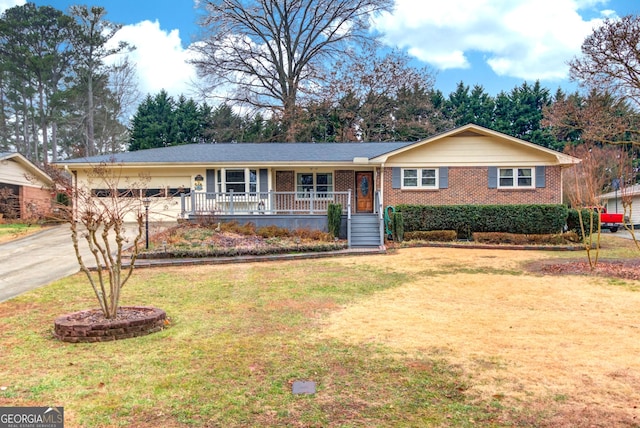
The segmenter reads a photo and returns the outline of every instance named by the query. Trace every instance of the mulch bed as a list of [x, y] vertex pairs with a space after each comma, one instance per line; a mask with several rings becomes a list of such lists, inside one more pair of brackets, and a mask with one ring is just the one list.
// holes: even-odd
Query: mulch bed
[[584, 259], [573, 259], [560, 262], [556, 260], [552, 261], [539, 261], [529, 264], [527, 267], [530, 271], [554, 275], [592, 275], [604, 277], [612, 277], [631, 280], [640, 280], [640, 260], [630, 260], [600, 259], [592, 269], [588, 261]]

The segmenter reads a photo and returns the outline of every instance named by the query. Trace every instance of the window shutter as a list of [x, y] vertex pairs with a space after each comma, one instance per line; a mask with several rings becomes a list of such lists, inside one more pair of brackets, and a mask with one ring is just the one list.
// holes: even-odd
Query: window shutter
[[392, 187], [393, 189], [397, 189], [401, 188], [401, 170], [399, 167], [396, 167], [392, 168]]
[[260, 169], [259, 172], [259, 186], [260, 198], [265, 199], [269, 196], [267, 194], [268, 192], [268, 170], [266, 169]]
[[546, 177], [545, 173], [546, 171], [546, 167], [544, 166], [536, 166], [535, 171], [535, 182], [536, 188], [542, 188], [546, 187]]
[[439, 170], [439, 187], [440, 189], [444, 189], [448, 188], [448, 167], [440, 167]]
[[489, 167], [488, 170], [488, 188], [497, 188], [498, 180], [498, 175], [497, 171], [498, 171], [497, 167]]
[[206, 190], [207, 194], [206, 199], [215, 198], [214, 194], [213, 196], [208, 194], [216, 192], [215, 182], [216, 170], [214, 169], [207, 169], [206, 172]]

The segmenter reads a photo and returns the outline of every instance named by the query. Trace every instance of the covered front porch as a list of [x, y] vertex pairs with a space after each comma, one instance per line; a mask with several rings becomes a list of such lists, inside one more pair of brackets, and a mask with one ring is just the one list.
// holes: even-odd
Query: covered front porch
[[351, 190], [344, 192], [324, 192], [320, 193], [312, 192], [278, 192], [274, 191], [264, 192], [235, 192], [231, 190], [227, 192], [192, 192], [181, 195], [181, 216], [185, 218], [198, 216], [225, 215], [247, 215], [286, 214], [326, 214], [330, 205], [340, 204], [344, 214], [351, 213]]
[[328, 220], [327, 215], [330, 204], [340, 205], [342, 210], [342, 218], [341, 237], [346, 238], [350, 247], [365, 247], [380, 246], [384, 244], [384, 228], [381, 195], [379, 191], [372, 192], [372, 200], [371, 209], [366, 212], [354, 212], [352, 202], [352, 191], [338, 192], [282, 192], [278, 191], [258, 192], [230, 192], [189, 192], [181, 195], [181, 218], [192, 221], [215, 218], [219, 221], [236, 221], [240, 223], [253, 223], [258, 227], [273, 225], [290, 229], [304, 228], [328, 231]]

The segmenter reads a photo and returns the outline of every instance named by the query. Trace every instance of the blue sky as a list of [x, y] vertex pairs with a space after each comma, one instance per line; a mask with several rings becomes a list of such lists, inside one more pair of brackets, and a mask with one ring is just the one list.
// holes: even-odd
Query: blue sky
[[[460, 80], [470, 86], [480, 84], [493, 96], [502, 90], [508, 91], [526, 81], [532, 83], [538, 80], [553, 92], [559, 87], [569, 91], [577, 88], [567, 80], [567, 61], [580, 53], [580, 46], [585, 37], [606, 18], [640, 13], [640, 0], [396, 0], [396, 11], [376, 20], [376, 29], [384, 34], [384, 41], [390, 46], [399, 47], [415, 58], [415, 65], [430, 67], [436, 74], [435, 86], [447, 96]], [[185, 62], [189, 55], [187, 47], [198, 38], [196, 0], [102, 0], [94, 3], [63, 0], [35, 0], [36, 5], [49, 5], [65, 11], [70, 4], [85, 3], [104, 6], [108, 12], [107, 19], [125, 25], [118, 36], [137, 46], [131, 58], [137, 63], [141, 92], [154, 94], [163, 89], [175, 96], [181, 93], [192, 96], [190, 82], [196, 79], [195, 70]], [[24, 0], [0, 0], [0, 11], [18, 4], [24, 4]]]

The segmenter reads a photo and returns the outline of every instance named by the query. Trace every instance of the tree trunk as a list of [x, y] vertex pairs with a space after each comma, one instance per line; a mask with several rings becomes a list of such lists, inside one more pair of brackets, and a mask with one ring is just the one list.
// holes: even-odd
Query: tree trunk
[[58, 158], [57, 153], [58, 148], [57, 147], [57, 123], [54, 121], [51, 126], [52, 126], [52, 136], [51, 140], [52, 156], [52, 160], [53, 162], [57, 162]]
[[47, 122], [44, 104], [44, 89], [42, 85], [39, 88], [39, 107], [41, 127], [42, 137], [42, 142], [43, 164], [46, 165], [48, 164], [48, 131]]
[[87, 156], [92, 156], [95, 154], [94, 133], [94, 109], [93, 86], [92, 72], [90, 70], [88, 74], [87, 87], [87, 119], [86, 134], [87, 140]]

